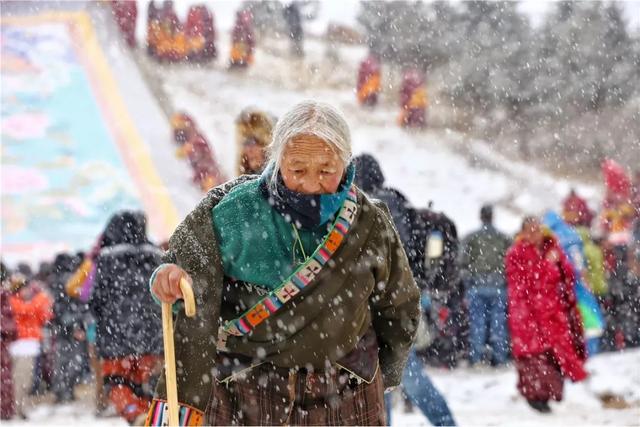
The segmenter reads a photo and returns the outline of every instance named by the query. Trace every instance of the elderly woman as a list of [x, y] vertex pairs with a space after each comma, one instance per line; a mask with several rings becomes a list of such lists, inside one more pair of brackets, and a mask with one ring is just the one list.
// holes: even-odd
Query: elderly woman
[[[383, 390], [399, 384], [419, 318], [419, 293], [388, 210], [382, 203], [368, 199], [353, 183], [355, 168], [351, 162], [350, 132], [342, 115], [329, 105], [309, 101], [297, 105], [282, 117], [274, 131], [269, 162], [261, 176], [244, 176], [213, 189], [177, 228], [170, 241], [165, 263], [151, 276], [152, 293], [161, 301], [171, 303], [181, 298], [179, 282], [182, 277], [192, 283], [199, 311], [194, 319], [178, 315], [175, 331], [178, 389], [182, 424], [234, 425], [323, 424], [385, 425]], [[159, 426], [165, 419], [165, 384], [160, 382], [146, 424]]]

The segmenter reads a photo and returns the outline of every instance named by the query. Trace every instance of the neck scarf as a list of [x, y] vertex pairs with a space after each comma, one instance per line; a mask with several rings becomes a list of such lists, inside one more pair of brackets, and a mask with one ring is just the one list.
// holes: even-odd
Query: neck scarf
[[291, 222], [298, 228], [313, 229], [325, 224], [334, 218], [347, 196], [355, 176], [355, 165], [351, 162], [346, 170], [345, 175], [336, 193], [311, 195], [296, 192], [288, 189], [279, 173], [275, 191], [267, 185], [274, 166], [268, 167], [261, 176], [260, 189], [261, 194], [277, 212], [281, 214], [287, 222]]

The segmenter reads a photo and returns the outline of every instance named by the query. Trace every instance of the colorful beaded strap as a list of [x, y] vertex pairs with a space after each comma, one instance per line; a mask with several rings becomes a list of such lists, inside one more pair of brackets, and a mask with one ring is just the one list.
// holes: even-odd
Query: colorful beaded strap
[[298, 293], [311, 283], [331, 257], [342, 244], [355, 218], [357, 210], [357, 197], [354, 185], [352, 186], [326, 238], [306, 261], [280, 285], [269, 293], [238, 318], [227, 321], [224, 326], [220, 327], [218, 334], [218, 346], [219, 350], [225, 350], [228, 335], [241, 336], [246, 335], [261, 323], [279, 310]]
[[[144, 425], [149, 427], [164, 426], [169, 426], [169, 406], [166, 401], [154, 399], [152, 402], [147, 414], [146, 420]], [[179, 418], [178, 426], [200, 426], [204, 425], [204, 414], [201, 412], [189, 406], [183, 405], [179, 405]]]

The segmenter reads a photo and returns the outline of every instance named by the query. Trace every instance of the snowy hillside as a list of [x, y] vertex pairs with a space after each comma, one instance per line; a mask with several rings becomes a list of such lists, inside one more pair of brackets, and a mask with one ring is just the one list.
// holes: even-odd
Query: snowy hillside
[[[185, 65], [158, 65], [139, 50], [138, 62], [149, 80], [153, 81], [159, 96], [167, 111], [186, 111], [193, 116], [215, 150], [226, 176], [231, 177], [235, 169], [236, 154], [234, 120], [243, 108], [252, 105], [280, 115], [297, 102], [310, 98], [326, 101], [340, 108], [346, 115], [351, 127], [355, 153], [370, 152], [380, 160], [388, 184], [402, 190], [414, 205], [424, 208], [432, 200], [435, 208], [451, 216], [463, 234], [478, 226], [477, 213], [483, 203], [492, 202], [497, 204], [497, 225], [508, 232], [516, 232], [523, 214], [539, 214], [548, 209], [557, 209], [572, 186], [576, 187], [596, 206], [599, 196], [599, 189], [553, 177], [527, 165], [514, 163], [492, 150], [488, 144], [481, 141], [472, 141], [463, 135], [446, 129], [429, 127], [425, 132], [414, 133], [403, 130], [396, 125], [398, 109], [391, 99], [373, 111], [358, 106], [353, 92], [357, 63], [365, 54], [364, 49], [349, 47], [349, 52], [339, 52], [345, 60], [337, 64], [329, 64], [324, 57], [324, 46], [322, 42], [307, 43], [307, 58], [298, 62], [280, 55], [287, 50], [277, 44], [268, 44], [267, 49], [258, 47], [254, 66], [244, 72], [227, 72], [228, 37], [223, 34], [219, 41], [220, 58], [212, 64], [196, 67]], [[157, 150], [170, 150], [170, 143], [156, 141]], [[427, 119], [443, 112], [434, 104]]]
[[[396, 125], [398, 110], [396, 96], [398, 79], [383, 68], [384, 88], [381, 105], [375, 110], [362, 109], [356, 103], [353, 87], [358, 63], [366, 53], [364, 46], [339, 46], [337, 55], [327, 56], [327, 47], [320, 39], [308, 40], [304, 60], [289, 60], [287, 42], [268, 40], [258, 46], [254, 66], [243, 72], [227, 72], [226, 67], [229, 44], [229, 31], [220, 31], [218, 39], [219, 58], [215, 63], [197, 68], [186, 65], [159, 65], [149, 59], [142, 48], [132, 52], [125, 48], [108, 10], [99, 4], [68, 3], [69, 7], [88, 10], [105, 58], [98, 78], [108, 75], [107, 64], [113, 77], [109, 82], [118, 86], [114, 91], [103, 84], [93, 89], [100, 97], [114, 98], [93, 120], [104, 120], [107, 131], [100, 146], [111, 149], [116, 145], [140, 196], [138, 202], [149, 210], [153, 238], [159, 240], [166, 238], [176, 224], [195, 204], [201, 195], [191, 184], [189, 166], [175, 156], [166, 114], [182, 109], [193, 114], [217, 153], [224, 172], [230, 177], [235, 169], [234, 119], [244, 107], [255, 105], [278, 115], [303, 98], [315, 98], [330, 102], [344, 111], [351, 125], [355, 152], [370, 152], [379, 158], [390, 185], [402, 190], [417, 207], [424, 207], [429, 202], [452, 217], [462, 234], [476, 227], [478, 207], [485, 202], [497, 202], [496, 220], [499, 228], [512, 233], [518, 228], [521, 217], [527, 213], [540, 213], [548, 208], [556, 208], [571, 186], [578, 186], [595, 208], [600, 197], [598, 188], [573, 184], [541, 172], [527, 165], [509, 162], [483, 141], [475, 141], [439, 126], [447, 112], [434, 94], [430, 102], [427, 131], [420, 133], [405, 132]], [[41, 245], [15, 249], [11, 263], [27, 256], [35, 262], [54, 252], [48, 248], [87, 249], [113, 208], [101, 210], [89, 204], [88, 210], [97, 214], [80, 230], [70, 218], [64, 227], [49, 227], [50, 231], [74, 238], [60, 244], [57, 234]], [[44, 202], [52, 198], [24, 197], [31, 204], [22, 210], [45, 225], [69, 217], [61, 214], [67, 207], [51, 210]], [[68, 139], [58, 138], [57, 124], [46, 129], [57, 145], [48, 144], [47, 149], [57, 149], [49, 157], [59, 157], [61, 164], [68, 160]], [[65, 190], [76, 207], [93, 201], [81, 193], [82, 187], [66, 185]], [[15, 213], [4, 229], [11, 231], [25, 226], [24, 215]], [[42, 8], [15, 3], [11, 6], [19, 13], [40, 13]], [[3, 158], [10, 159], [14, 151], [27, 146], [15, 143], [3, 150]], [[79, 158], [79, 143], [74, 141], [72, 158]], [[67, 122], [81, 124], [93, 123], [87, 119]], [[93, 66], [84, 71], [92, 76]], [[42, 73], [43, 81], [53, 77]], [[131, 135], [120, 137], [125, 129]]]

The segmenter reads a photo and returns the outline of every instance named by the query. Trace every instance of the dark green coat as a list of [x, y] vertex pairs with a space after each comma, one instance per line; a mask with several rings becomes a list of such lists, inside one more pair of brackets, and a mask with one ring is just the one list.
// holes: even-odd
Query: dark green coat
[[[358, 190], [358, 213], [345, 241], [314, 281], [284, 307], [261, 324], [248, 337], [229, 337], [227, 344], [229, 351], [266, 361], [281, 367], [301, 367], [310, 365], [318, 369], [325, 369], [328, 361], [332, 363], [351, 351], [372, 325], [378, 339], [380, 367], [386, 387], [398, 385], [414, 338], [419, 319], [419, 291], [412, 276], [407, 259], [387, 209], [383, 204], [372, 202]], [[235, 185], [257, 177], [244, 176], [211, 190], [177, 228], [170, 240], [164, 262], [176, 263], [192, 276], [197, 308], [196, 318], [188, 318], [182, 313], [178, 314], [174, 332], [177, 372], [178, 400], [204, 412], [217, 372], [214, 362], [220, 318], [227, 320], [234, 315], [232, 304], [222, 304], [225, 279], [211, 216], [212, 209]], [[234, 300], [240, 300], [249, 308], [261, 297], [250, 287], [235, 287]], [[158, 399], [166, 399], [164, 375], [155, 390]]]
[[505, 235], [500, 232], [491, 225], [483, 225], [481, 229], [472, 233], [464, 239], [461, 248], [461, 268], [464, 274], [473, 277], [494, 274], [504, 277], [504, 261], [506, 253], [511, 245], [511, 240]]

